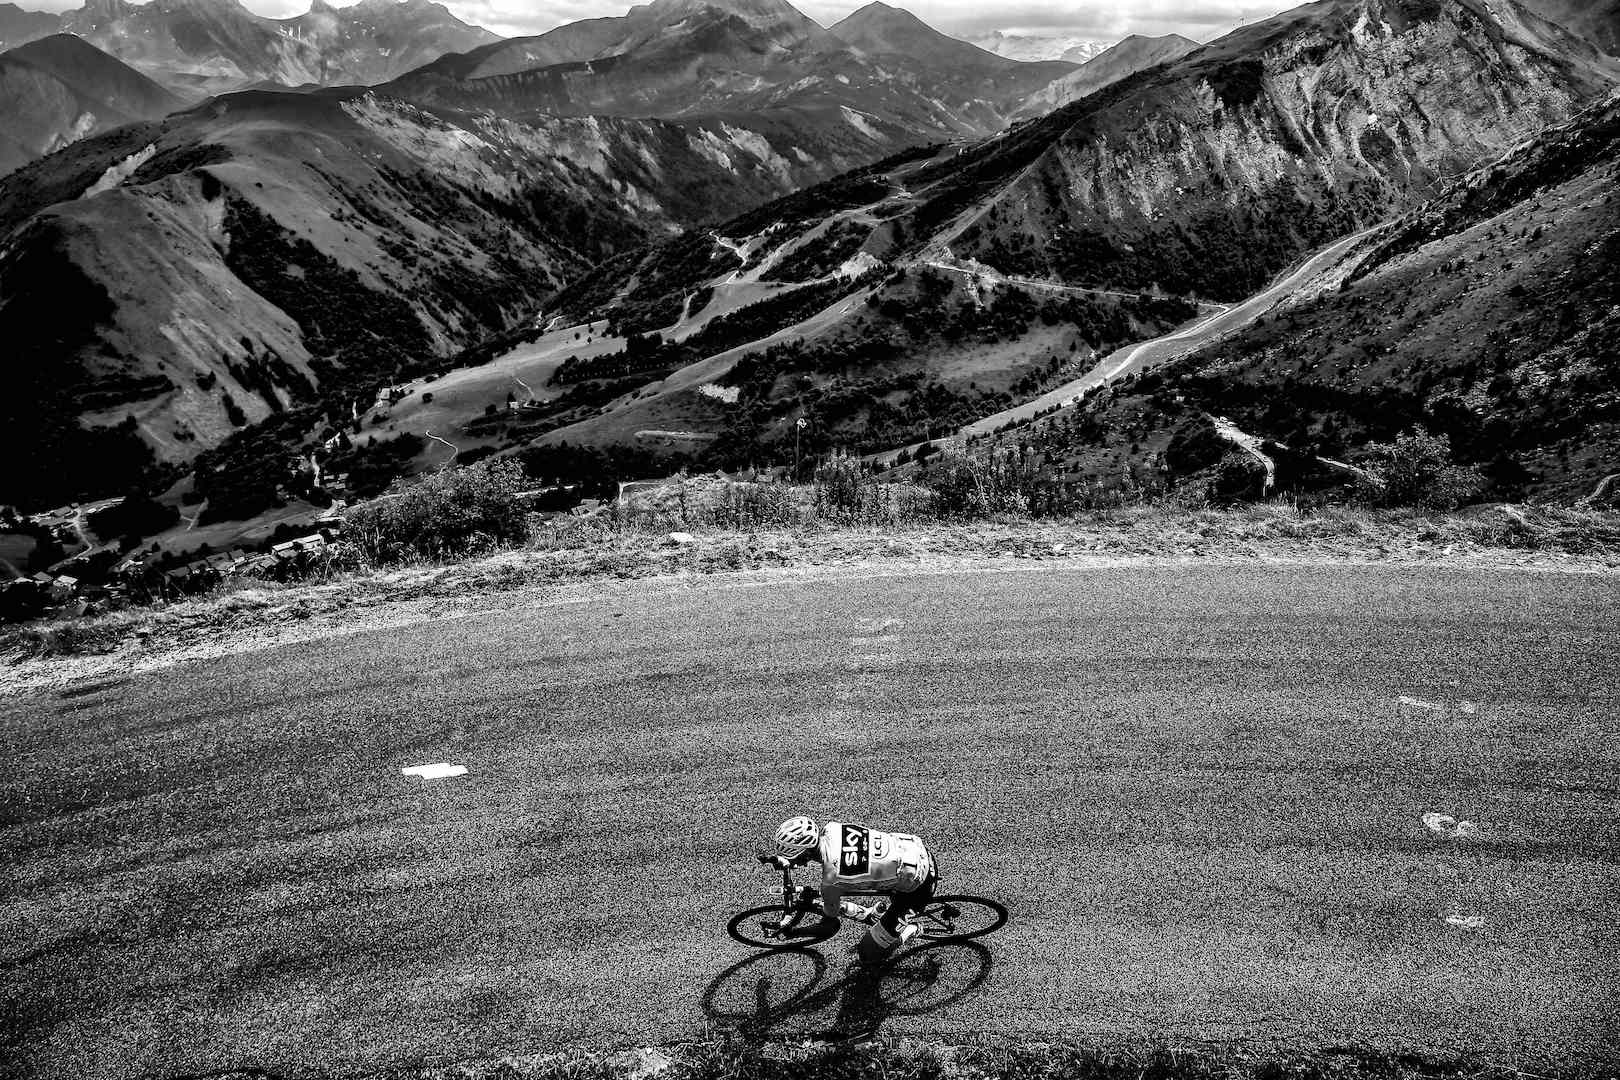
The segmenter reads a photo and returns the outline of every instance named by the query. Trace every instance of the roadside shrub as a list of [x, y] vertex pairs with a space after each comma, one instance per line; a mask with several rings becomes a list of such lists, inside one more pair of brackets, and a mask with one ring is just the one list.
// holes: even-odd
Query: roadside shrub
[[736, 483], [727, 485], [720, 489], [709, 512], [710, 521], [719, 528], [737, 531], [749, 531], [777, 527], [792, 527], [799, 523], [798, 509], [793, 499], [791, 489], [782, 485], [763, 483]]
[[526, 513], [514, 497], [529, 484], [521, 465], [509, 460], [487, 460], [468, 467], [443, 470], [397, 492], [354, 507], [345, 515], [346, 535], [366, 557], [380, 564], [415, 558], [441, 558], [475, 553], [524, 540]]
[[875, 481], [869, 468], [857, 457], [838, 451], [816, 466], [814, 474], [815, 506], [818, 513], [837, 518], [850, 519], [860, 516], [864, 508], [875, 503]]
[[1033, 497], [1040, 498], [1042, 485], [1036, 469], [1013, 452], [993, 453], [981, 459], [955, 450], [944, 450], [934, 455], [920, 476], [921, 483], [934, 492], [934, 512], [939, 518], [961, 520], [997, 514], [1028, 515]]
[[25, 626], [0, 634], [0, 655], [14, 653], [26, 658], [46, 658], [109, 653], [115, 651], [128, 628], [127, 616], [115, 616], [109, 619], [69, 619], [37, 626]]
[[1361, 485], [1364, 497], [1377, 506], [1412, 506], [1432, 510], [1453, 509], [1476, 495], [1483, 487], [1483, 479], [1478, 469], [1456, 465], [1449, 437], [1414, 429], [1398, 435], [1392, 444], [1370, 443], [1357, 456], [1370, 477]]
[[934, 492], [933, 507], [935, 514], [942, 518], [963, 519], [979, 516], [985, 512], [986, 501], [983, 496], [979, 474], [973, 461], [965, 455], [945, 452], [937, 455], [922, 474], [921, 483]]
[[1186, 476], [1212, 466], [1221, 461], [1230, 449], [1230, 444], [1221, 438], [1211, 422], [1201, 417], [1181, 425], [1174, 431], [1164, 452], [1165, 464], [1175, 475]]

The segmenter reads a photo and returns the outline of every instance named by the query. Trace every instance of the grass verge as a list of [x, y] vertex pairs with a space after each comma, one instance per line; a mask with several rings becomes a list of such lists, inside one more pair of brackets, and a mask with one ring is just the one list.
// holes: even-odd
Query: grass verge
[[1189, 1047], [1149, 1044], [1103, 1047], [1065, 1042], [1011, 1042], [996, 1040], [947, 1045], [912, 1039], [881, 1038], [857, 1043], [760, 1043], [727, 1036], [703, 1043], [602, 1053], [581, 1051], [424, 1068], [389, 1074], [389, 1080], [719, 1080], [1141, 1080], [1517, 1080], [1530, 1074], [1464, 1060], [1444, 1061], [1350, 1049], [1302, 1054], [1235, 1044]]

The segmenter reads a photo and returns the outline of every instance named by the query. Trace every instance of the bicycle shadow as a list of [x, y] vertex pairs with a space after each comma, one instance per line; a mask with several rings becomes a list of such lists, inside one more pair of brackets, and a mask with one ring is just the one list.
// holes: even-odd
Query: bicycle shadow
[[707, 985], [700, 1002], [711, 1022], [751, 1040], [781, 1034], [835, 1041], [852, 1041], [875, 1036], [889, 1016], [918, 1016], [944, 1009], [975, 992], [988, 980], [994, 964], [989, 949], [977, 941], [932, 942], [909, 950], [874, 968], [861, 965], [852, 958], [838, 970], [819, 949], [811, 947], [786, 948], [755, 954], [722, 971]]

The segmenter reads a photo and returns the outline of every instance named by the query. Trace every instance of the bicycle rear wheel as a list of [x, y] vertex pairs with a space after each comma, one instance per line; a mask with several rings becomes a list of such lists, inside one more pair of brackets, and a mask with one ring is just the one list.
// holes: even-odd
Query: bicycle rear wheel
[[934, 897], [914, 918], [924, 938], [934, 941], [958, 941], [975, 939], [990, 934], [1004, 925], [1008, 918], [1007, 908], [997, 901], [986, 898], [959, 894], [947, 894]]
[[[780, 904], [772, 904], [748, 909], [737, 914], [728, 922], [727, 933], [736, 941], [755, 948], [768, 949], [803, 948], [817, 943], [822, 938], [812, 935], [791, 937], [765, 935], [762, 924], [766, 920], [778, 923], [784, 910]], [[783, 929], [790, 931], [798, 929], [811, 912], [798, 911]]]

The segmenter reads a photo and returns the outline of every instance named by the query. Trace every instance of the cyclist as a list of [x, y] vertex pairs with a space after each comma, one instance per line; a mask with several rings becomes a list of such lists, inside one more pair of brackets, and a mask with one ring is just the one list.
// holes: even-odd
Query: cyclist
[[784, 821], [774, 836], [775, 861], [779, 868], [802, 867], [817, 861], [822, 867], [821, 896], [823, 912], [821, 923], [796, 931], [790, 936], [830, 937], [839, 927], [840, 915], [865, 915], [868, 911], [842, 898], [846, 892], [890, 894], [890, 902], [882, 917], [871, 925], [857, 948], [862, 961], [873, 962], [916, 937], [921, 928], [902, 919], [922, 909], [932, 900], [938, 880], [937, 865], [921, 839], [915, 835], [878, 831], [854, 824], [831, 822], [822, 827], [806, 815]]

